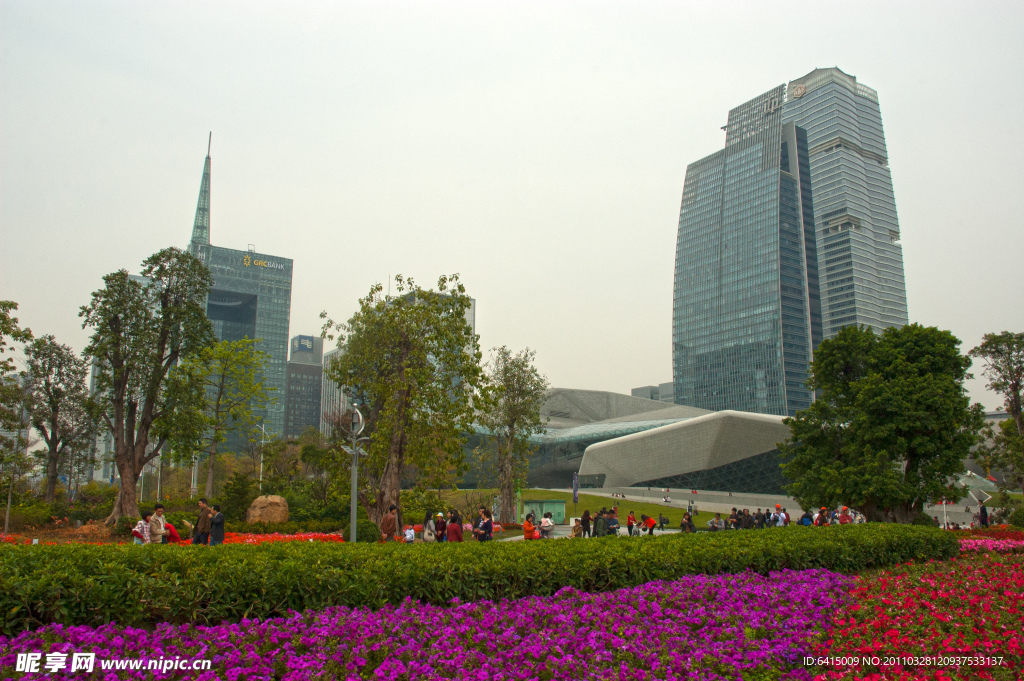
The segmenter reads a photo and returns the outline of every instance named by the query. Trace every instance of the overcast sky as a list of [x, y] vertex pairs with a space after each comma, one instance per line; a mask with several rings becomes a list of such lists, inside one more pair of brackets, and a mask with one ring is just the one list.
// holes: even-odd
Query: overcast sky
[[[680, 198], [687, 164], [723, 147], [727, 110], [817, 67], [837, 66], [878, 90], [902, 234], [910, 320], [954, 331], [968, 350], [988, 331], [1024, 331], [1021, 195], [1024, 184], [1024, 2], [718, 2], [226, 3], [50, 2], [1, 0], [0, 5], [0, 297], [19, 302], [21, 322], [81, 349], [87, 340], [76, 313], [107, 272], [138, 269], [143, 258], [168, 245], [185, 246], [190, 237], [209, 130], [213, 130], [211, 236], [212, 243], [295, 259], [290, 335], [319, 333], [321, 309], [346, 319], [372, 284], [401, 272], [431, 286], [441, 273], [460, 273], [477, 306], [481, 346], [531, 347], [554, 386], [619, 391], [670, 380], [672, 280]], [[971, 395], [990, 409], [1002, 402], [975, 380]]]

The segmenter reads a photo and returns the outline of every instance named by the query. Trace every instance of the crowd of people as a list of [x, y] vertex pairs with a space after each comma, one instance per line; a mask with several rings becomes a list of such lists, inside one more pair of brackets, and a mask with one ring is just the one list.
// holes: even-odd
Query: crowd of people
[[[132, 530], [134, 544], [176, 544], [184, 541], [178, 529], [166, 519], [163, 504], [157, 503], [152, 512], [147, 510], [142, 512], [141, 517]], [[198, 503], [199, 511], [195, 525], [184, 521], [184, 529], [192, 544], [213, 546], [223, 544], [225, 518], [218, 505], [209, 506], [206, 498], [201, 498]]]
[[457, 510], [451, 509], [444, 513], [427, 511], [419, 538], [414, 526], [406, 526], [399, 532], [396, 506], [392, 504], [380, 522], [381, 542], [420, 543], [462, 543], [467, 535], [480, 542], [492, 541], [495, 525], [491, 511], [481, 506], [478, 510], [478, 516], [472, 524], [464, 520]]
[[[713, 518], [707, 520], [707, 527], [712, 531], [747, 529], [760, 529], [789, 526], [793, 520], [787, 509], [777, 504], [775, 509], [757, 509], [753, 514], [747, 509], [740, 510], [734, 507], [728, 517], [723, 519], [721, 513], [715, 513]], [[814, 512], [806, 511], [796, 520], [797, 524], [809, 526], [856, 524], [867, 522], [863, 515], [844, 506], [832, 510], [824, 507]], [[684, 516], [680, 528], [684, 532], [695, 532], [691, 513], [687, 512]]]

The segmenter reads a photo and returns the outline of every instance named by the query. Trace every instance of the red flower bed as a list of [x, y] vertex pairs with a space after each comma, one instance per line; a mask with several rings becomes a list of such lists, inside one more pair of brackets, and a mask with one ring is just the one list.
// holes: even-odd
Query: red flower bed
[[0, 543], [15, 544], [29, 544], [30, 540], [27, 538], [12, 534], [8, 534], [0, 537]]
[[[307, 533], [301, 533], [286, 535], [276, 534], [257, 534], [225, 532], [224, 544], [260, 544], [272, 542], [287, 542], [300, 541], [323, 542], [345, 542], [341, 534]], [[188, 541], [182, 544], [187, 545]]]
[[853, 664], [826, 665], [816, 679], [823, 681], [863, 679], [873, 681], [903, 681], [965, 679], [1019, 680], [1024, 674], [1024, 555], [968, 554], [955, 560], [903, 565], [871, 575], [859, 576], [850, 594], [851, 602], [836, 614], [828, 639], [814, 652], [817, 658], [858, 658]]
[[991, 528], [979, 528], [968, 530], [966, 533], [971, 536], [981, 537], [1004, 540], [1013, 540], [1024, 541], [1024, 530], [1013, 529], [1009, 529], [1005, 526]]

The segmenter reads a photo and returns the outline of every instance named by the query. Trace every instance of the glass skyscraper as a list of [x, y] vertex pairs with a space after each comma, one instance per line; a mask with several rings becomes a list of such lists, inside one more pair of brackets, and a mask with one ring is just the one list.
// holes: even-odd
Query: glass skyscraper
[[[283, 436], [285, 428], [286, 376], [293, 263], [291, 259], [259, 253], [252, 249], [244, 251], [210, 245], [210, 188], [211, 160], [208, 149], [189, 251], [209, 267], [214, 277], [214, 284], [207, 301], [207, 316], [213, 323], [218, 340], [258, 339], [257, 347], [269, 356], [263, 382], [274, 402], [257, 415], [265, 427], [268, 437]], [[237, 438], [229, 438], [228, 446], [236, 450], [240, 443]]]
[[818, 69], [789, 83], [782, 119], [806, 130], [814, 199], [814, 221], [822, 282], [821, 289], [824, 338], [830, 338], [846, 325], [865, 325], [878, 330], [908, 324], [908, 315], [902, 253], [898, 221], [877, 93], [837, 68]]
[[296, 438], [310, 428], [319, 431], [322, 417], [323, 349], [323, 339], [318, 336], [296, 336], [291, 339], [291, 353], [287, 368], [287, 386], [284, 437], [288, 439]]
[[675, 261], [673, 309], [673, 383], [676, 403], [711, 410], [727, 409], [783, 415], [808, 407], [813, 397], [805, 385], [812, 353], [822, 336], [816, 247], [807, 136], [802, 128], [782, 120], [786, 89], [783, 84], [729, 112], [725, 148], [688, 166], [682, 196]]

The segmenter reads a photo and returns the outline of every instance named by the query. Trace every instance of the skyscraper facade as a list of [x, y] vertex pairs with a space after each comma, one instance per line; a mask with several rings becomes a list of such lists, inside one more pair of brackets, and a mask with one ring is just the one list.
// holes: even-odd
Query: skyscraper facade
[[321, 423], [321, 408], [323, 373], [323, 339], [318, 336], [296, 336], [291, 339], [291, 354], [287, 367], [287, 381], [284, 438], [289, 439], [296, 438], [309, 428], [319, 431]]
[[213, 323], [218, 340], [258, 339], [257, 347], [268, 355], [263, 382], [274, 401], [256, 415], [266, 428], [268, 436], [283, 434], [285, 425], [286, 373], [293, 261], [287, 258], [259, 253], [252, 247], [245, 251], [210, 245], [210, 196], [211, 160], [208, 149], [189, 251], [209, 267], [214, 277], [214, 284], [207, 301], [207, 316]]
[[330, 378], [329, 371], [333, 362], [340, 357], [342, 350], [335, 348], [323, 354], [323, 376], [321, 392], [321, 404], [320, 427], [321, 433], [328, 438], [333, 435], [335, 425], [343, 414], [350, 408], [349, 400], [344, 387]]
[[687, 166], [677, 236], [673, 306], [673, 393], [676, 403], [711, 410], [726, 409], [784, 415], [806, 408], [813, 397], [805, 385], [812, 352], [822, 337], [816, 245], [813, 229], [813, 205], [806, 133], [799, 127], [782, 121], [786, 87], [781, 85], [729, 111], [725, 148]]
[[814, 193], [814, 220], [819, 258], [824, 338], [831, 338], [845, 325], [866, 325], [877, 330], [908, 324], [908, 314], [900, 233], [877, 93], [837, 68], [817, 69], [789, 83], [782, 118], [806, 130], [811, 179]]

